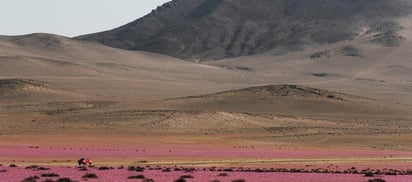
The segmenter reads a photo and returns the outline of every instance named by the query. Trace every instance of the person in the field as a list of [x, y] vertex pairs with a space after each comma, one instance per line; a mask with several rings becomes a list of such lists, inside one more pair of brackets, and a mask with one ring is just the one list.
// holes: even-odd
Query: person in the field
[[90, 159], [80, 158], [78, 161], [78, 165], [90, 165], [88, 166], [92, 165], [92, 161]]

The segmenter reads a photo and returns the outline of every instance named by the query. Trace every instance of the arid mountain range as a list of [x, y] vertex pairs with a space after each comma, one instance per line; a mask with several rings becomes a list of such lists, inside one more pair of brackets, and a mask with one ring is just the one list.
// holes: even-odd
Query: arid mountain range
[[404, 28], [399, 22], [399, 18], [404, 18], [412, 13], [412, 3], [408, 0], [262, 0], [174, 0], [161, 6], [148, 15], [128, 24], [112, 30], [94, 34], [81, 36], [75, 39], [97, 42], [113, 47], [130, 50], [140, 50], [158, 53], [193, 61], [212, 60], [265, 53], [272, 55], [278, 55], [300, 50], [316, 45], [324, 45], [337, 42], [357, 39], [361, 37], [370, 37], [369, 41], [385, 46], [398, 46], [404, 39], [397, 33]]

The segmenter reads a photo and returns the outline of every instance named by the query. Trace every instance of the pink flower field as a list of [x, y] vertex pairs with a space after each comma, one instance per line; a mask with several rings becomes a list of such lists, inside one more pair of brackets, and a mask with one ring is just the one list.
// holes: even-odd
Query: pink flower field
[[[272, 181], [275, 182], [277, 181], [282, 182], [286, 181], [295, 182], [311, 182], [315, 181], [320, 182], [328, 182], [332, 181], [339, 182], [355, 181], [366, 182], [371, 179], [376, 179], [378, 178], [393, 182], [405, 182], [412, 181], [412, 175], [375, 175], [371, 177], [367, 177], [363, 174], [344, 174], [322, 173], [309, 173], [287, 172], [255, 172], [237, 171], [235, 168], [232, 172], [227, 169], [215, 168], [211, 172], [210, 169], [192, 169], [178, 168], [156, 167], [152, 168], [146, 167], [139, 172], [131, 170], [127, 168], [107, 168], [99, 167], [87, 168], [69, 167], [27, 167], [16, 167], [0, 166], [0, 178], [2, 182], [16, 182], [21, 181], [29, 177], [39, 176], [38, 181], [45, 181], [48, 179], [55, 181], [62, 178], [69, 178], [74, 181], [97, 181], [101, 182], [128, 181], [149, 181], [149, 179], [162, 182], [173, 181], [182, 177], [187, 181], [209, 182], [214, 180], [224, 182], [230, 182], [239, 179], [250, 182]], [[86, 173], [91, 174], [95, 174], [98, 178], [82, 178]], [[55, 177], [43, 177], [43, 175], [52, 173], [59, 175]], [[134, 179], [128, 179], [133, 176], [138, 177]]]
[[[74, 181], [117, 181], [148, 181], [172, 182], [182, 177], [187, 181], [203, 181], [208, 182], [212, 181], [231, 182], [240, 179], [247, 181], [288, 181], [295, 182], [306, 181], [310, 182], [315, 181], [319, 182], [326, 181], [367, 181], [373, 179], [382, 179], [386, 181], [395, 181], [405, 182], [412, 181], [412, 173], [409, 152], [393, 151], [334, 150], [283, 148], [273, 148], [258, 146], [249, 147], [199, 146], [170, 145], [161, 147], [154, 145], [132, 147], [128, 146], [103, 147], [95, 146], [82, 147], [58, 146], [40, 146], [2, 145], [0, 149], [0, 176], [1, 182], [16, 182], [33, 177], [37, 182], [48, 181], [57, 181], [61, 178], [69, 178]], [[81, 157], [91, 158], [97, 167], [89, 167], [79, 168], [75, 161]], [[117, 167], [124, 165], [137, 164], [143, 167], [138, 169], [127, 167]], [[82, 178], [87, 174], [92, 174], [97, 178]], [[16, 163], [17, 167], [9, 166]], [[42, 165], [42, 167], [29, 165]]]

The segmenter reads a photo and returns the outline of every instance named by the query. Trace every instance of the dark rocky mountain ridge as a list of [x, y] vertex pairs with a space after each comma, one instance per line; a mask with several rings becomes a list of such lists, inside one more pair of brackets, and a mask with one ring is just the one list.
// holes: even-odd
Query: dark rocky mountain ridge
[[412, 1], [408, 0], [174, 0], [159, 7], [147, 15], [131, 23], [109, 31], [77, 37], [76, 39], [98, 42], [109, 46], [131, 50], [141, 50], [159, 53], [190, 60], [207, 60], [258, 54], [270, 51], [274, 54], [280, 54], [304, 48], [305, 46], [339, 42], [343, 40], [350, 40], [362, 34], [375, 34], [376, 43], [381, 43], [385, 46], [396, 46], [398, 37], [395, 33], [403, 27], [396, 23], [396, 18], [403, 17], [411, 13]]

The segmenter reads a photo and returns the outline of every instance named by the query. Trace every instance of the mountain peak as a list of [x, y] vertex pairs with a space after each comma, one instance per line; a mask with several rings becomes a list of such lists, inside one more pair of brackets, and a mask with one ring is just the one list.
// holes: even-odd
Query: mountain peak
[[306, 46], [333, 43], [341, 41], [355, 39], [365, 28], [369, 34], [395, 32], [391, 36], [402, 27], [396, 23], [396, 19], [411, 14], [411, 1], [405, 0], [174, 0], [159, 7], [148, 15], [126, 25], [109, 31], [77, 37], [79, 39], [97, 42], [114, 47], [131, 50], [141, 50], [159, 53], [190, 60], [200, 59], [208, 60], [259, 54], [269, 51], [279, 54], [302, 49]]

